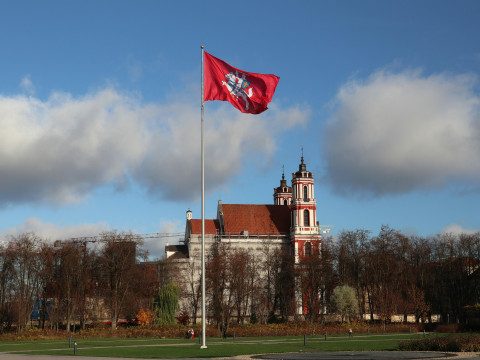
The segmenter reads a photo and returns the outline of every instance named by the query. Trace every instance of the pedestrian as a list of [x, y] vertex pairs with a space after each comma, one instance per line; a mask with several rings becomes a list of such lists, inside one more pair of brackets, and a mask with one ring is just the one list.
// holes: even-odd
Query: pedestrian
[[348, 331], [349, 337], [353, 337], [353, 333], [351, 328], [350, 327]]

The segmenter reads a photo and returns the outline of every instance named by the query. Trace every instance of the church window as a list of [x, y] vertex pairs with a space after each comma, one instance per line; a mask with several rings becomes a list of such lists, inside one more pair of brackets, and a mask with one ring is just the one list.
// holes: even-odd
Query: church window
[[304, 226], [310, 226], [309, 210], [308, 212], [308, 210], [304, 210]]
[[311, 248], [311, 244], [310, 242], [306, 242], [305, 245], [305, 256], [311, 256], [312, 254]]
[[303, 189], [304, 201], [308, 201], [308, 191], [307, 186], [304, 186]]
[[284, 199], [284, 205], [288, 205], [288, 203], [287, 199]]

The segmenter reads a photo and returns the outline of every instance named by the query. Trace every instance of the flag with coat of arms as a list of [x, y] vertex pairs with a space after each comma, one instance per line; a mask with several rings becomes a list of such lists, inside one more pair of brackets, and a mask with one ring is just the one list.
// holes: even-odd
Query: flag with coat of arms
[[215, 100], [228, 101], [241, 112], [253, 114], [259, 114], [266, 110], [268, 105], [271, 101], [279, 81], [279, 77], [271, 74], [261, 74], [248, 72], [238, 69], [215, 57], [205, 52], [204, 57], [204, 101]]

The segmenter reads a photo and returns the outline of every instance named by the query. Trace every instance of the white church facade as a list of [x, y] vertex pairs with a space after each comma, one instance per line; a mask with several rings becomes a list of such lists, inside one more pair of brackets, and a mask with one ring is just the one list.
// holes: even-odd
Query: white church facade
[[[207, 259], [215, 244], [221, 244], [227, 246], [231, 249], [240, 249], [255, 255], [259, 270], [268, 253], [264, 250], [280, 249], [289, 253], [294, 266], [298, 266], [304, 257], [320, 253], [322, 239], [320, 226], [318, 225], [313, 173], [309, 172], [302, 156], [298, 171], [292, 174], [291, 186], [288, 185], [283, 173], [279, 186], [274, 189], [273, 204], [262, 205], [252, 204], [225, 204], [218, 200], [217, 213], [216, 219], [205, 219], [205, 250]], [[166, 259], [179, 265], [179, 274], [182, 282], [181, 286], [191, 298], [193, 292], [198, 291], [200, 282], [201, 270], [201, 219], [192, 219], [192, 213], [189, 209], [186, 218], [186, 230], [182, 245], [166, 245]], [[300, 316], [307, 311], [304, 303], [303, 296], [296, 291], [296, 311]], [[199, 294], [193, 294], [199, 300]]]

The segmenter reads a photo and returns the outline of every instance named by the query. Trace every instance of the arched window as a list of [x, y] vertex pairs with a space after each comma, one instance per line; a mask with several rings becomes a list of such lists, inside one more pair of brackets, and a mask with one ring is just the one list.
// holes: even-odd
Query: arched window
[[312, 254], [311, 248], [311, 244], [310, 242], [306, 242], [305, 245], [305, 256], [311, 256]]
[[284, 199], [284, 205], [288, 205], [288, 200], [286, 199]]
[[308, 191], [307, 186], [304, 186], [303, 189], [303, 193], [304, 201], [308, 201]]
[[308, 210], [304, 210], [304, 226], [310, 226], [309, 210], [308, 212]]

